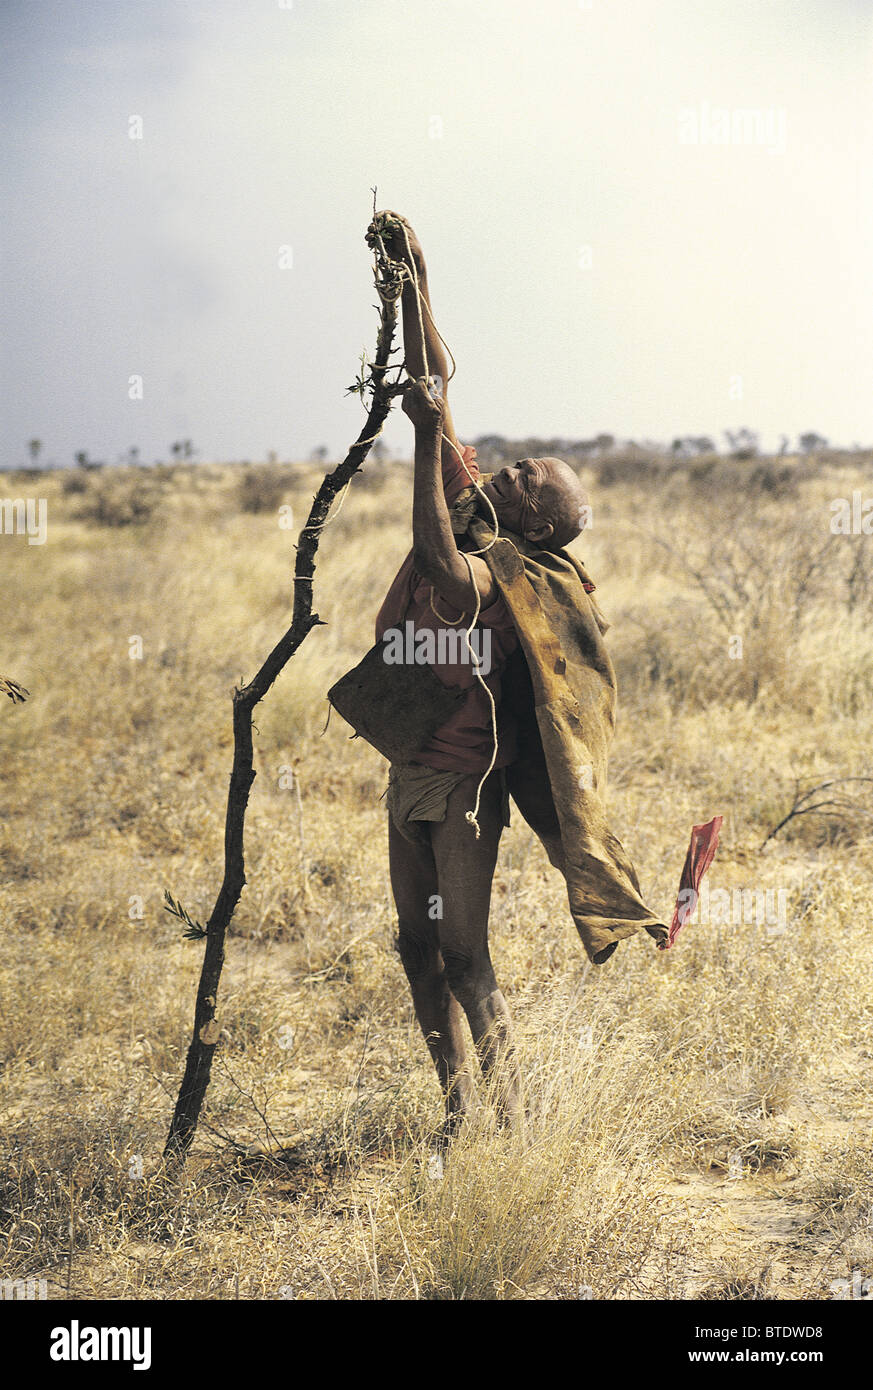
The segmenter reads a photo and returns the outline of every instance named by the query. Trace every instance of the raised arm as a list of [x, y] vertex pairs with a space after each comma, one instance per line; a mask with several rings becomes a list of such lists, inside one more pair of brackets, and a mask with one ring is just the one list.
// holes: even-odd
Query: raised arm
[[[459, 445], [447, 398], [449, 369], [445, 349], [436, 329], [432, 312], [426, 263], [418, 237], [408, 221], [398, 213], [387, 210], [378, 214], [376, 222], [386, 218], [392, 221], [382, 235], [385, 246], [392, 259], [401, 261], [410, 268], [410, 275], [404, 284], [401, 303], [405, 364], [409, 375], [416, 380], [427, 375], [441, 378], [443, 407], [441, 451], [447, 464], [453, 468], [457, 465]], [[370, 223], [367, 235], [368, 243], [374, 234], [374, 223]], [[419, 307], [418, 293], [423, 301]]]
[[413, 495], [413, 550], [415, 567], [451, 605], [471, 615], [474, 611], [475, 599], [474, 584], [479, 593], [481, 608], [487, 607], [496, 597], [496, 588], [487, 564], [478, 556], [463, 557], [457, 548], [441, 479], [440, 449], [444, 420], [444, 400], [428, 391], [423, 377], [408, 385], [403, 398], [403, 410], [413, 422], [415, 430], [414, 490]]

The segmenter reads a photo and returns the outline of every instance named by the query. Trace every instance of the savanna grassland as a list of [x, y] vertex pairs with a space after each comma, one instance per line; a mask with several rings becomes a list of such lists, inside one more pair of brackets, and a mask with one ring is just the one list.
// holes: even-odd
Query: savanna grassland
[[873, 488], [870, 454], [677, 461], [656, 454], [611, 452], [582, 471], [594, 504], [593, 528], [573, 545], [595, 578], [619, 678], [620, 706], [609, 793], [611, 821], [636, 863], [648, 903], [670, 913], [692, 823], [725, 816], [709, 888], [783, 891], [787, 920], [688, 924], [670, 953], [634, 937], [602, 967], [589, 967], [568, 914], [562, 882], [516, 812], [501, 849], [492, 912], [492, 957], [517, 1023], [530, 1115], [524, 1140], [494, 1130], [487, 1103], [440, 1170], [433, 1149], [441, 1102], [397, 954], [387, 869], [384, 761], [326, 710], [325, 689], [367, 650], [378, 605], [410, 542], [410, 472], [403, 464], [368, 465], [322, 538], [314, 600], [322, 620], [256, 713], [256, 778], [247, 819], [247, 884], [230, 933], [218, 1013], [222, 1029], [208, 1102], [183, 1181], [162, 1174], [160, 1156], [187, 1049], [202, 948], [161, 905], [165, 888], [205, 921], [221, 880], [233, 685], [251, 676], [288, 622], [295, 533], [278, 525], [279, 505], [291, 503], [299, 527], [320, 474], [313, 466], [184, 466], [3, 476], [3, 495], [47, 498], [47, 543], [3, 534], [0, 672], [31, 692], [24, 705], [0, 700], [0, 1278], [47, 1278], [50, 1298], [832, 1299], [839, 1280], [873, 1276], [873, 1010], [871, 785], [840, 782], [763, 844], [800, 794], [833, 778], [869, 778], [873, 679], [873, 539], [830, 533], [830, 500]]

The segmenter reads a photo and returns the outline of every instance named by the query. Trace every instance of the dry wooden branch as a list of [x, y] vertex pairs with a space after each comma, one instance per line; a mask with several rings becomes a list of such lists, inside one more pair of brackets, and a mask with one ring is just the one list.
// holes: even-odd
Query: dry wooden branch
[[873, 815], [870, 809], [849, 797], [834, 796], [813, 803], [811, 798], [834, 787], [849, 783], [872, 783], [873, 778], [864, 776], [831, 779], [801, 792], [799, 782], [795, 782], [795, 791], [793, 803], [788, 813], [768, 834], [760, 847], [761, 851], [772, 838], [793, 819], [801, 815], [815, 813], [823, 815], [835, 815], [841, 812], [857, 815]]
[[226, 811], [223, 881], [206, 929], [206, 943], [195, 1008], [193, 1034], [188, 1051], [185, 1070], [164, 1151], [166, 1163], [174, 1168], [183, 1164], [194, 1135], [210, 1077], [212, 1061], [220, 1031], [216, 1016], [218, 988], [223, 965], [226, 933], [246, 882], [244, 859], [244, 824], [249, 795], [253, 780], [252, 712], [313, 628], [323, 622], [313, 610], [313, 583], [317, 548], [332, 502], [360, 468], [388, 415], [393, 397], [403, 391], [400, 382], [387, 380], [396, 325], [398, 300], [402, 289], [401, 268], [387, 257], [380, 238], [374, 248], [376, 259], [376, 286], [381, 304], [375, 359], [364, 365], [353, 390], [371, 395], [365, 425], [343, 461], [325, 476], [313, 500], [307, 520], [298, 537], [292, 622], [251, 681], [233, 692], [234, 753]]

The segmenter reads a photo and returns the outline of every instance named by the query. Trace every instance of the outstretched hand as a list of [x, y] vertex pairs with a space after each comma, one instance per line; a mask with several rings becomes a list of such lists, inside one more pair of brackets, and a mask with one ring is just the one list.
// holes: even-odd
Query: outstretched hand
[[410, 381], [404, 392], [402, 400], [402, 408], [417, 429], [431, 428], [441, 430], [445, 407], [445, 401], [442, 391], [443, 384], [441, 378], [432, 376], [427, 380], [423, 377]]
[[376, 237], [380, 236], [390, 259], [408, 264], [413, 263], [419, 276], [423, 271], [425, 263], [420, 242], [410, 223], [401, 215], [391, 210], [383, 210], [376, 215], [369, 225], [365, 237], [366, 244], [372, 248], [375, 244]]

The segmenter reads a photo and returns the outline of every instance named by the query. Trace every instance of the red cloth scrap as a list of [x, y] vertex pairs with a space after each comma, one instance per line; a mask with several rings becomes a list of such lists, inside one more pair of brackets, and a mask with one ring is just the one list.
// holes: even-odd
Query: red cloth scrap
[[688, 850], [682, 872], [678, 896], [666, 942], [659, 944], [659, 949], [670, 949], [674, 943], [680, 929], [696, 907], [701, 879], [714, 859], [719, 839], [719, 834], [723, 821], [723, 816], [716, 816], [706, 824], [693, 826]]

